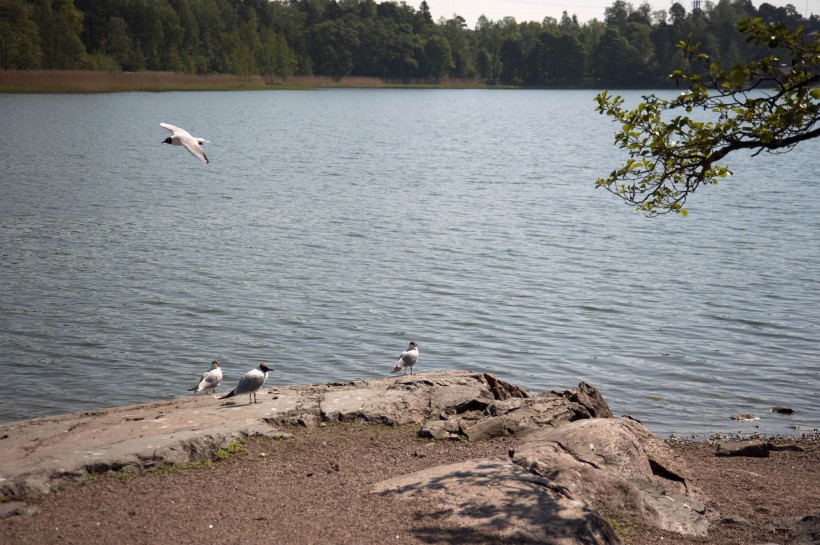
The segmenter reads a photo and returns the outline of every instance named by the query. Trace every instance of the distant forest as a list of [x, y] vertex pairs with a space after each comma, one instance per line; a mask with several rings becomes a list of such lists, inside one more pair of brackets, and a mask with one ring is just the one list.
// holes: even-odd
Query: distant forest
[[753, 53], [735, 28], [737, 20], [758, 16], [768, 23], [781, 22], [792, 28], [802, 24], [808, 32], [820, 30], [820, 16], [804, 19], [791, 4], [784, 8], [765, 3], [756, 8], [750, 0], [705, 1], [700, 9], [689, 10], [678, 2], [668, 10], [652, 11], [648, 3], [637, 5], [617, 0], [605, 11], [604, 20], [581, 23], [565, 11], [560, 20], [550, 17], [538, 22], [519, 22], [510, 17], [495, 21], [482, 17], [472, 29], [460, 15], [433, 20], [426, 0], [416, 8], [404, 2], [355, 0], [0, 0], [0, 68], [7, 70], [42, 69], [124, 71], [172, 71], [177, 73], [288, 76], [373, 77], [395, 82], [440, 81], [455, 78], [497, 84], [549, 87], [653, 87], [667, 85], [671, 71], [687, 65], [676, 44], [691, 34], [703, 44], [703, 50], [730, 65]]

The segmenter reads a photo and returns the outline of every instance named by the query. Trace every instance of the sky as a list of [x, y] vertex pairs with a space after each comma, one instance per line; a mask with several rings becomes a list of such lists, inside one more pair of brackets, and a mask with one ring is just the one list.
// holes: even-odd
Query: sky
[[[559, 20], [565, 9], [570, 16], [576, 14], [582, 23], [595, 18], [602, 21], [605, 8], [611, 6], [615, 0], [579, 0], [573, 1], [541, 0], [426, 0], [434, 20], [438, 20], [442, 16], [449, 19], [455, 14], [461, 15], [466, 21], [469, 28], [473, 28], [479, 16], [483, 14], [490, 20], [499, 20], [507, 16], [513, 16], [517, 22], [534, 21], [541, 22], [547, 15]], [[790, 3], [802, 14], [820, 14], [820, 0], [765, 0], [776, 7], [782, 7]], [[668, 9], [675, 0], [650, 0], [653, 10]], [[417, 10], [422, 0], [404, 0]], [[690, 12], [692, 0], [678, 0]], [[628, 0], [636, 7], [641, 4], [642, 0]], [[762, 4], [764, 0], [751, 0], [756, 7]]]

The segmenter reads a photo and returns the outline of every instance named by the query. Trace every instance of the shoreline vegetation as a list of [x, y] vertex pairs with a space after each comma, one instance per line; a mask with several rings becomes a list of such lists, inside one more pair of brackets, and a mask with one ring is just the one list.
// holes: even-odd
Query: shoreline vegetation
[[687, 8], [677, 1], [666, 10], [652, 10], [650, 5], [617, 0], [604, 10], [603, 18], [582, 22], [569, 11], [537, 21], [518, 21], [510, 15], [494, 22], [482, 14], [472, 27], [460, 14], [433, 19], [430, 3], [422, 0], [417, 8], [405, 2], [375, 0], [275, 2], [256, 0], [161, 0], [125, 2], [116, 0], [1, 0], [0, 70], [82, 70], [138, 72], [149, 71], [195, 74], [275, 75], [280, 78], [325, 76], [336, 82], [350, 82], [346, 78], [368, 77], [405, 86], [405, 82], [431, 82], [437, 86], [499, 84], [535, 88], [650, 88], [673, 85], [668, 76], [691, 65], [679, 48], [682, 40], [693, 39], [703, 43], [703, 52], [728, 67], [757, 54], [754, 46], [735, 30], [739, 21], [759, 19], [766, 24], [782, 24], [791, 29], [802, 26], [806, 37], [820, 29], [820, 16], [799, 13], [791, 3], [783, 8], [763, 2], [721, 0]]
[[336, 79], [329, 76], [293, 76], [289, 77], [249, 75], [245, 76], [226, 74], [201, 75], [156, 71], [124, 72], [112, 72], [83, 70], [12, 70], [0, 72], [0, 93], [10, 94], [15, 93], [37, 94], [42, 93], [80, 93], [157, 92], [184, 91], [286, 90], [313, 90], [325, 88], [425, 88], [448, 89], [484, 89], [517, 88], [510, 85], [488, 85], [476, 80], [460, 79], [450, 79], [439, 82], [422, 80], [407, 82], [394, 82], [372, 77], [347, 77]]

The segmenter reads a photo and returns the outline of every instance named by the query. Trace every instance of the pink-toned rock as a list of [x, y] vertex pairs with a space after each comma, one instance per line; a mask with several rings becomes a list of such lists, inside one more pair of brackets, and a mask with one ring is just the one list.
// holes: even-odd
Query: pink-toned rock
[[440, 466], [378, 483], [372, 491], [381, 494], [397, 494], [412, 502], [436, 505], [444, 515], [456, 522], [462, 528], [447, 541], [457, 543], [476, 542], [479, 535], [486, 534], [501, 537], [511, 543], [548, 543], [552, 545], [617, 545], [622, 543], [609, 524], [585, 502], [574, 497], [545, 478], [535, 475], [503, 458], [484, 458], [456, 464]]
[[687, 535], [705, 536], [709, 526], [703, 501], [697, 497], [698, 491], [692, 489], [687, 468], [681, 465], [668, 447], [640, 424], [630, 419], [587, 419], [573, 422], [561, 427], [538, 435], [538, 440], [519, 447], [514, 455], [513, 462], [544, 476], [556, 485], [564, 487], [573, 495], [588, 502], [597, 509], [609, 512], [624, 512], [641, 518], [645, 523], [662, 529]]

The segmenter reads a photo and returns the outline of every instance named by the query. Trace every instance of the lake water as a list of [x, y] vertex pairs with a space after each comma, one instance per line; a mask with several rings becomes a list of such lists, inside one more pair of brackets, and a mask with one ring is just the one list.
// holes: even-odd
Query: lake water
[[[227, 392], [244, 372], [262, 362], [273, 364], [272, 385], [387, 377], [399, 352], [414, 338], [421, 345], [418, 372], [456, 368], [487, 372], [535, 391], [570, 388], [585, 380], [601, 390], [616, 415], [630, 414], [661, 435], [730, 432], [799, 433], [820, 427], [820, 152], [820, 141], [809, 141], [787, 154], [752, 158], [745, 152], [728, 157], [736, 176], [700, 191], [688, 202], [689, 216], [647, 219], [593, 184], [625, 158], [613, 145], [614, 123], [594, 112], [593, 92], [497, 90], [335, 90], [314, 91], [0, 96], [0, 365], [3, 389], [1, 421], [185, 396], [214, 357], [222, 359]], [[167, 135], [158, 122], [171, 122], [209, 140], [207, 166], [181, 148], [159, 144]], [[735, 413], [754, 413], [762, 418], [751, 425], [729, 419]], [[777, 404], [794, 408], [792, 417], [769, 412]], [[635, 104], [640, 93], [627, 92], [628, 103]]]

